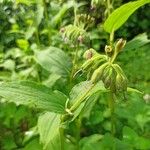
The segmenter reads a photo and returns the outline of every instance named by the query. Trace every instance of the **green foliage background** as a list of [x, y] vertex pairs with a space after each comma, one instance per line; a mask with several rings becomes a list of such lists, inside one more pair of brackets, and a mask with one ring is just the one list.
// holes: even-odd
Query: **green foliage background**
[[[0, 0], [0, 82], [23, 80], [34, 81], [41, 83], [50, 88], [54, 91], [59, 90], [65, 99], [65, 95], [71, 97], [70, 92], [73, 86], [86, 79], [79, 76], [73, 81], [73, 85], [68, 83], [68, 76], [72, 64], [73, 56], [75, 53], [75, 49], [72, 44], [65, 41], [61, 35], [60, 29], [67, 25], [72, 23], [74, 19], [73, 1], [61, 0]], [[120, 94], [120, 99], [116, 103], [116, 123], [117, 129], [115, 138], [110, 135], [110, 111], [107, 107], [107, 100], [110, 97], [104, 93], [90, 97], [95, 103], [91, 104], [88, 111], [84, 109], [83, 117], [81, 121], [79, 146], [81, 150], [90, 150], [94, 147], [95, 150], [111, 150], [116, 143], [116, 150], [150, 150], [150, 73], [149, 69], [150, 61], [150, 39], [150, 3], [138, 9], [115, 34], [115, 40], [122, 37], [126, 39], [129, 48], [124, 48], [123, 52], [119, 55], [118, 62], [125, 72], [129, 80], [129, 86], [138, 89], [145, 94], [128, 93], [126, 101]], [[0, 106], [0, 150], [39, 150], [43, 149], [44, 140], [48, 139], [48, 143], [51, 142], [50, 135], [43, 134], [40, 138], [37, 126], [38, 121], [39, 130], [43, 132], [40, 124], [49, 114], [45, 113], [43, 118], [38, 119], [42, 112], [37, 105], [37, 109], [28, 107], [21, 105], [15, 105], [12, 98], [12, 103], [7, 103], [7, 101], [1, 97]], [[81, 45], [78, 55], [78, 61], [77, 68], [79, 68], [83, 62], [82, 55], [89, 48], [93, 48], [100, 53], [104, 53], [104, 48], [107, 43], [109, 35], [103, 30], [103, 24], [107, 17], [105, 13], [106, 8], [102, 1], [94, 12], [90, 9], [91, 1], [76, 1], [77, 5], [81, 5], [78, 9], [77, 13], [87, 13], [95, 18], [95, 23], [88, 30], [90, 37], [90, 45]], [[76, 136], [77, 128], [73, 121], [69, 126], [66, 132], [69, 138]], [[123, 4], [129, 2], [129, 0], [114, 0], [113, 9], [117, 8]], [[75, 143], [73, 137], [72, 144], [65, 143], [66, 150], [73, 150]], [[52, 115], [56, 120], [56, 127], [59, 120], [53, 113]], [[46, 65], [45, 62], [46, 56], [51, 56]], [[52, 147], [48, 145], [49, 150], [57, 149], [57, 147]], [[59, 60], [56, 64], [52, 58]], [[56, 68], [50, 67], [48, 63], [52, 64]], [[59, 137], [55, 136], [57, 142]], [[41, 63], [37, 63], [39, 59]], [[46, 121], [45, 126], [48, 125]], [[57, 93], [51, 93], [52, 95]]]

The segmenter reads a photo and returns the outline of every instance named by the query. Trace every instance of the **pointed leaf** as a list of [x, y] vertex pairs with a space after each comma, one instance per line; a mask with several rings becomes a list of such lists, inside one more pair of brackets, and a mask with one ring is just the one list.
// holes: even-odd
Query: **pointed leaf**
[[42, 144], [43, 142], [44, 148], [45, 149], [50, 149], [54, 150], [53, 149], [57, 150], [60, 146], [59, 133], [59, 129], [61, 120], [60, 119], [60, 115], [54, 113], [46, 112], [46, 113], [40, 116], [38, 120], [38, 131], [40, 135], [40, 140]]
[[70, 103], [72, 107], [71, 106], [71, 110], [73, 107], [74, 115], [72, 119], [72, 121], [81, 113], [83, 109], [85, 110], [88, 105], [90, 100], [93, 100], [93, 98], [90, 98], [92, 95], [99, 91], [102, 92], [107, 92], [107, 91], [104, 87], [102, 83], [103, 82], [98, 82], [94, 87], [93, 84], [90, 82], [92, 81], [84, 81], [74, 86], [70, 93]]
[[0, 96], [4, 97], [6, 99], [10, 102], [14, 102], [17, 104], [29, 105], [30, 106], [35, 107], [46, 110], [59, 113], [64, 113], [64, 110], [67, 97], [62, 93], [58, 91], [53, 92], [48, 88], [42, 85], [32, 82], [25, 81], [21, 81], [16, 83], [17, 82], [4, 83], [0, 84]]
[[127, 92], [133, 92], [141, 94], [145, 94], [144, 93], [136, 89], [129, 87], [127, 88]]
[[70, 58], [60, 49], [55, 47], [50, 47], [42, 51], [36, 51], [35, 54], [36, 59], [39, 64], [45, 69], [51, 73], [55, 73], [64, 77], [67, 77], [70, 73], [72, 65]]
[[130, 2], [126, 4], [123, 5], [114, 11], [107, 19], [104, 24], [104, 27], [105, 31], [110, 33], [117, 30], [117, 29], [121, 27], [134, 12], [140, 7], [148, 3], [150, 3], [150, 0], [137, 0], [139, 1]]
[[149, 43], [150, 43], [150, 39], [148, 39], [148, 37], [146, 33], [142, 33], [144, 34], [140, 34], [134, 38], [130, 41], [128, 42], [127, 43], [123, 49], [123, 51], [128, 50], [138, 49], [139, 48]]

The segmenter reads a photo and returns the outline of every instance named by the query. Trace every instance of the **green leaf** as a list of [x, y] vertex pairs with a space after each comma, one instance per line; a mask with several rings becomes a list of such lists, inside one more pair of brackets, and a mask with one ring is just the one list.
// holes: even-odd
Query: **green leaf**
[[123, 51], [137, 49], [149, 43], [150, 43], [150, 39], [149, 41], [148, 37], [146, 33], [142, 33], [144, 34], [141, 34], [132, 39], [131, 41], [127, 42], [127, 43], [123, 49]]
[[127, 88], [127, 92], [131, 92], [134, 93], [132, 92], [140, 94], [144, 94], [144, 93], [136, 89], [129, 87]]
[[90, 96], [97, 92], [97, 91], [101, 90], [106, 92], [106, 90], [103, 85], [102, 82], [98, 82], [93, 88], [93, 85], [91, 81], [85, 81], [81, 82], [73, 87], [70, 93], [70, 100], [71, 104], [80, 99], [85, 99]]
[[22, 150], [43, 150], [42, 147], [42, 145], [40, 145], [38, 138], [36, 138], [34, 139], [30, 141], [29, 140], [29, 144], [28, 142], [23, 149], [19, 149]]
[[0, 84], [0, 96], [4, 97], [6, 99], [10, 102], [15, 102], [16, 104], [20, 104], [27, 105], [32, 107], [36, 107], [42, 109], [58, 113], [64, 113], [65, 109], [64, 110], [67, 97], [62, 93], [58, 91], [52, 91], [48, 88], [42, 85], [32, 82], [31, 82], [24, 81], [15, 83], [17, 82], [4, 83]]
[[132, 129], [126, 126], [123, 128], [123, 138], [125, 141], [134, 142], [138, 136], [136, 132]]
[[93, 108], [97, 101], [99, 97], [99, 95], [102, 93], [96, 93], [94, 94], [88, 98], [88, 99], [85, 104], [83, 109], [82, 110], [82, 114], [81, 115], [85, 118], [89, 118], [91, 113], [92, 108]]
[[149, 149], [150, 145], [149, 139], [147, 139], [143, 137], [138, 136], [138, 134], [132, 129], [126, 126], [123, 128], [123, 140], [127, 143], [131, 145], [134, 149], [138, 149], [145, 150]]
[[74, 110], [74, 115], [72, 119], [72, 122], [82, 111], [83, 109], [85, 113], [86, 111], [84, 110], [88, 109], [89, 104], [93, 105], [90, 101], [92, 100], [95, 104], [95, 100], [92, 99], [94, 98], [89, 98], [97, 92], [99, 91], [101, 92], [105, 92], [107, 91], [104, 87], [102, 83], [103, 82], [98, 82], [94, 87], [93, 84], [92, 85], [91, 81], [84, 81], [82, 82], [81, 82], [73, 87], [70, 93], [70, 103], [72, 107], [70, 108], [74, 107], [73, 112]]
[[50, 88], [52, 88], [55, 84], [57, 81], [58, 80], [62, 77], [61, 76], [57, 74], [50, 74], [48, 78], [48, 80], [47, 78], [44, 82], [43, 80], [43, 84]]
[[148, 150], [150, 147], [150, 142], [149, 138], [139, 137], [136, 143], [135, 144], [136, 149], [144, 150]]
[[35, 51], [35, 56], [38, 63], [45, 69], [51, 73], [55, 73], [64, 77], [70, 76], [69, 75], [71, 70], [72, 64], [70, 59], [61, 49], [54, 47], [50, 47], [42, 51]]
[[83, 150], [93, 150], [93, 146], [94, 148], [94, 150], [100, 150], [102, 148], [100, 143], [99, 142], [102, 138], [103, 136], [99, 134], [93, 134], [93, 135], [86, 137], [85, 137], [81, 139], [79, 145], [80, 143], [80, 149]]
[[59, 129], [61, 120], [60, 119], [60, 115], [54, 113], [46, 112], [46, 113], [40, 116], [38, 120], [38, 131], [40, 135], [40, 140], [42, 144], [43, 142], [44, 148], [44, 149], [59, 150], [60, 148], [60, 144]]
[[16, 0], [16, 4], [24, 4], [28, 6], [29, 6], [34, 3], [35, 3], [35, 0]]
[[64, 3], [60, 10], [58, 12], [52, 19], [51, 21], [52, 25], [56, 25], [55, 26], [59, 24], [57, 23], [60, 23], [65, 14], [68, 9], [69, 11], [69, 7], [70, 9], [73, 5], [72, 1], [67, 2], [69, 3]]
[[105, 31], [110, 33], [117, 30], [117, 29], [121, 27], [134, 12], [140, 7], [148, 3], [150, 3], [150, 0], [137, 0], [139, 1], [130, 2], [126, 4], [123, 5], [114, 11], [107, 19], [104, 24], [104, 27]]
[[35, 33], [36, 29], [36, 27], [34, 26], [29, 26], [25, 33], [25, 39], [29, 40], [33, 35]]
[[107, 149], [122, 150], [134, 150], [128, 145], [130, 144], [125, 143], [125, 142], [113, 137], [111, 134], [107, 133], [106, 133], [103, 138], [101, 144], [102, 142], [103, 148], [103, 149]]
[[29, 46], [29, 42], [25, 39], [17, 39], [17, 41], [16, 42], [18, 47], [24, 50], [28, 50]]
[[70, 93], [70, 102], [71, 104], [74, 103], [78, 98], [79, 100], [81, 96], [82, 97], [85, 93], [89, 91], [93, 84], [89, 81], [84, 81], [82, 82], [81, 82], [73, 87]]

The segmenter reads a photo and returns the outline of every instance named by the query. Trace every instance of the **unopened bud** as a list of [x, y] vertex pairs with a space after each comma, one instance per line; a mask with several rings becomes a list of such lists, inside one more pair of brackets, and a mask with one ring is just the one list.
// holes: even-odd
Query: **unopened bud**
[[105, 51], [108, 56], [111, 56], [113, 51], [112, 47], [110, 45], [106, 45], [105, 47]]
[[94, 56], [97, 52], [93, 49], [92, 48], [88, 50], [84, 53], [83, 57], [88, 60], [89, 58], [90, 60], [93, 56], [93, 54]]
[[96, 8], [95, 4], [94, 6], [93, 4], [90, 9], [93, 10], [97, 9]]
[[60, 33], [64, 33], [65, 32], [65, 28], [63, 27], [60, 29]]
[[83, 43], [84, 39], [82, 35], [79, 35], [78, 39], [79, 43]]
[[63, 39], [66, 44], [68, 41], [69, 41], [67, 37], [64, 37]]
[[126, 43], [126, 40], [125, 40], [121, 38], [122, 39], [118, 39], [120, 40], [116, 43], [115, 50], [119, 52], [123, 49]]

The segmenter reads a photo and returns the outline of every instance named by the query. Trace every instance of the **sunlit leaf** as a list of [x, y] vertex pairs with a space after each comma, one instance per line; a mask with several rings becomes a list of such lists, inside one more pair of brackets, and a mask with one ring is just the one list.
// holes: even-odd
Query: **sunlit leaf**
[[37, 6], [37, 10], [35, 15], [36, 25], [37, 26], [40, 24], [44, 16], [44, 10], [43, 1], [41, 0], [36, 0]]
[[136, 89], [129, 87], [127, 89], [128, 92], [133, 92], [141, 94], [142, 94], [144, 93]]
[[130, 2], [126, 4], [123, 5], [115, 10], [107, 19], [104, 24], [104, 27], [105, 31], [109, 32], [110, 34], [113, 31], [115, 31], [122, 26], [133, 13], [140, 7], [148, 3], [150, 3], [150, 0], [137, 0], [139, 1]]

